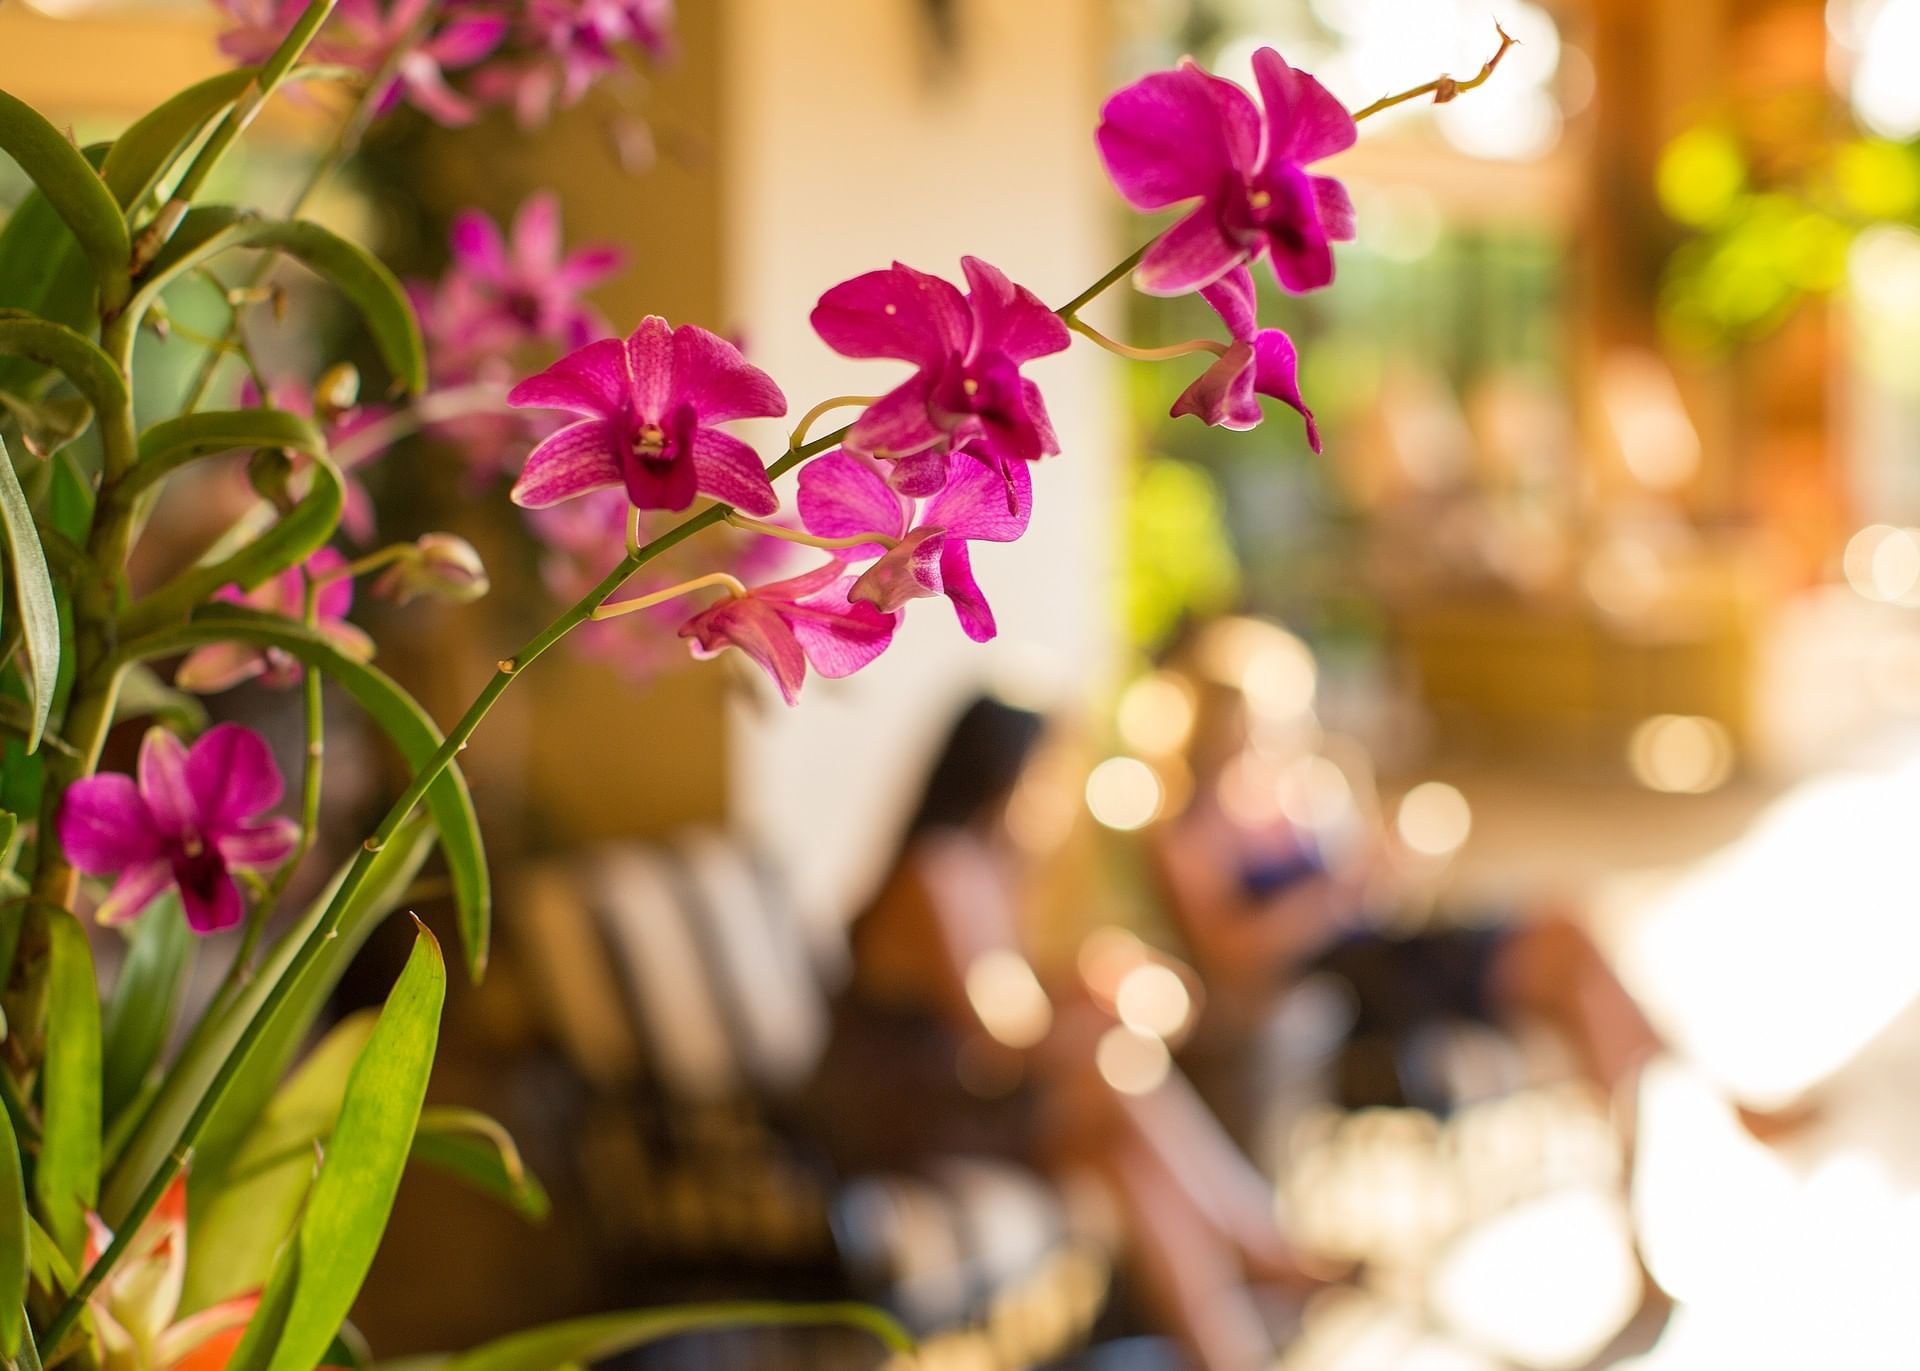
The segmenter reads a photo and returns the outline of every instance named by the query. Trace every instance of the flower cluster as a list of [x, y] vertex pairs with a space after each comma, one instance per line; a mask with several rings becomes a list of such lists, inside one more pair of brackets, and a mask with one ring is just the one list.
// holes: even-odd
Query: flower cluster
[[[472, 122], [483, 104], [510, 107], [524, 126], [544, 122], [556, 109], [577, 103], [594, 84], [625, 69], [628, 50], [658, 61], [670, 52], [674, 0], [539, 0], [513, 5], [461, 0], [341, 0], [307, 54], [316, 62], [341, 66], [370, 77], [390, 72], [390, 82], [377, 98], [377, 111], [384, 114], [404, 99], [439, 124], [457, 127]], [[219, 41], [223, 51], [239, 62], [257, 63], [266, 59], [293, 27], [309, 0], [213, 0], [229, 22]]]

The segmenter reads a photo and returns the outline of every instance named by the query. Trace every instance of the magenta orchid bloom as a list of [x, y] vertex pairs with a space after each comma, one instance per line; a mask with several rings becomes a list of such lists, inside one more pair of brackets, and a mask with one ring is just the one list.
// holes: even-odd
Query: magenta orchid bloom
[[[175, 673], [175, 686], [196, 693], [218, 693], [255, 678], [272, 688], [285, 688], [301, 681], [304, 669], [291, 655], [278, 648], [261, 648], [233, 641], [205, 645], [188, 654]], [[215, 593], [214, 600], [270, 611], [295, 620], [303, 619], [307, 576], [321, 577], [347, 565], [344, 556], [332, 548], [321, 548], [300, 567], [289, 568], [247, 593], [232, 585]], [[344, 576], [321, 585], [316, 597], [316, 629], [349, 657], [362, 661], [372, 659], [374, 643], [361, 629], [345, 620], [353, 601], [352, 579]]]
[[1187, 58], [1175, 70], [1154, 73], [1112, 95], [1104, 106], [1096, 140], [1110, 176], [1124, 198], [1137, 209], [1154, 210], [1196, 200], [1200, 202], [1152, 245], [1136, 270], [1135, 282], [1146, 294], [1182, 295], [1211, 284], [1235, 267], [1264, 252], [1281, 286], [1296, 294], [1328, 285], [1335, 271], [1330, 243], [1354, 237], [1354, 209], [1345, 188], [1333, 178], [1308, 174], [1303, 167], [1352, 146], [1358, 134], [1351, 115], [1314, 77], [1292, 68], [1272, 48], [1261, 48], [1252, 61], [1264, 109], [1235, 83], [1213, 76]]
[[943, 595], [951, 600], [964, 632], [976, 642], [989, 641], [998, 632], [993, 613], [971, 572], [969, 541], [1013, 542], [1025, 533], [1031, 513], [1031, 474], [1024, 463], [1015, 463], [999, 473], [981, 463], [968, 460], [952, 481], [915, 513], [913, 501], [893, 491], [870, 462], [840, 450], [815, 459], [800, 470], [798, 506], [808, 532], [820, 537], [843, 538], [874, 532], [896, 541], [892, 548], [854, 549], [854, 557], [882, 554], [852, 585], [848, 599], [871, 604], [884, 613], [896, 612], [912, 599]]
[[103, 923], [124, 923], [170, 887], [177, 887], [190, 928], [203, 935], [239, 924], [244, 905], [232, 871], [271, 868], [294, 851], [299, 827], [289, 819], [258, 817], [278, 805], [284, 789], [281, 774], [261, 736], [236, 724], [215, 725], [189, 748], [162, 727], [148, 730], [138, 758], [138, 780], [113, 772], [76, 781], [66, 794], [57, 821], [58, 840], [76, 868], [91, 875], [121, 874], [96, 916]]
[[817, 334], [835, 351], [853, 358], [894, 358], [916, 365], [915, 375], [868, 407], [848, 432], [844, 445], [852, 451], [893, 462], [891, 481], [905, 495], [930, 496], [945, 488], [949, 454], [965, 445], [997, 471], [1060, 451], [1038, 387], [1019, 374], [1022, 364], [1066, 348], [1071, 338], [1063, 322], [1031, 293], [979, 258], [961, 259], [971, 291], [965, 295], [947, 281], [900, 264], [851, 279], [826, 291], [810, 317]]
[[1178, 396], [1170, 411], [1171, 416], [1194, 415], [1207, 424], [1238, 430], [1255, 428], [1263, 418], [1257, 396], [1265, 395], [1282, 401], [1302, 415], [1311, 449], [1318, 454], [1322, 447], [1315, 417], [1302, 400], [1297, 379], [1297, 352], [1289, 336], [1279, 329], [1259, 328], [1256, 317], [1256, 291], [1250, 271], [1239, 266], [1199, 293], [1226, 323], [1233, 340], [1230, 348]]
[[[396, 77], [380, 98], [378, 112], [386, 113], [404, 97], [429, 117], [449, 127], [467, 124], [476, 116], [475, 106], [448, 86], [445, 72], [473, 66], [493, 52], [507, 35], [508, 22], [499, 15], [467, 7], [449, 6], [450, 14], [428, 28], [426, 35], [400, 56]], [[378, 71], [401, 44], [411, 41], [434, 0], [342, 0], [307, 53], [310, 61], [345, 66], [369, 74]], [[269, 56], [307, 6], [308, 0], [215, 0], [234, 23], [220, 38], [221, 50], [242, 63], [260, 63]]]
[[890, 644], [899, 616], [882, 612], [869, 603], [852, 603], [847, 595], [854, 582], [842, 561], [835, 560], [799, 576], [754, 588], [742, 596], [732, 596], [688, 619], [679, 629], [697, 659], [712, 658], [728, 647], [737, 647], [768, 673], [788, 705], [795, 705], [809, 665], [825, 678], [847, 677], [877, 657]]
[[619, 270], [623, 256], [617, 248], [601, 244], [563, 255], [558, 198], [544, 191], [525, 200], [513, 220], [510, 244], [493, 220], [478, 210], [469, 209], [456, 216], [451, 227], [452, 272], [465, 278], [479, 307], [462, 322], [473, 334], [466, 342], [485, 351], [510, 348], [527, 337], [577, 348], [610, 332], [603, 318], [581, 300], [582, 293]]
[[513, 388], [508, 398], [510, 405], [565, 410], [588, 417], [544, 439], [530, 454], [510, 497], [524, 507], [538, 509], [606, 487], [624, 486], [632, 505], [645, 509], [685, 510], [699, 493], [734, 506], [751, 515], [771, 514], [779, 505], [761, 461], [748, 444], [712, 426], [730, 420], [784, 415], [786, 397], [766, 373], [748, 363], [734, 345], [693, 324], [672, 328], [659, 316], [648, 316], [627, 340], [606, 339], [588, 344]]
[[595, 82], [621, 66], [619, 47], [636, 45], [657, 62], [670, 54], [673, 0], [534, 0], [525, 7], [522, 29], [513, 46], [528, 49], [532, 56], [502, 58], [476, 72], [472, 88], [484, 99], [511, 106], [523, 128], [544, 123], [556, 109], [575, 105]]

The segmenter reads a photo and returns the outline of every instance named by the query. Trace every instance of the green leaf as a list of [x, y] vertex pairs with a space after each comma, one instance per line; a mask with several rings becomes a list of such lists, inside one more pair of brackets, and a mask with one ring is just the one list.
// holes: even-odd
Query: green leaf
[[[433, 830], [420, 821], [404, 827], [375, 860], [365, 884], [345, 912], [337, 934], [288, 997], [228, 1091], [201, 1138], [194, 1161], [195, 1185], [217, 1188], [229, 1162], [278, 1085], [345, 968], [381, 919], [395, 908], [432, 849]], [[191, 1053], [172, 1063], [148, 1112], [108, 1176], [101, 1207], [109, 1224], [116, 1223], [165, 1157], [219, 1067], [292, 960], [346, 874], [350, 862], [343, 865], [298, 922], [274, 946], [252, 980]]]
[[[12, 209], [0, 231], [0, 307], [16, 308], [89, 334], [98, 324], [92, 270], [75, 238], [46, 196], [36, 189]], [[0, 388], [27, 396], [44, 368], [26, 359], [0, 356]], [[85, 154], [95, 166], [106, 155], [106, 145], [93, 145]]]
[[301, 1277], [301, 1251], [297, 1241], [288, 1241], [283, 1247], [240, 1342], [227, 1362], [224, 1371], [264, 1371], [282, 1335]]
[[122, 208], [130, 211], [148, 197], [187, 146], [212, 119], [225, 112], [253, 81], [257, 68], [241, 67], [206, 79], [174, 95], [127, 128], [112, 144], [101, 167], [101, 177]]
[[0, 149], [11, 155], [44, 194], [76, 238], [93, 268], [103, 314], [116, 312], [128, 299], [131, 244], [127, 223], [111, 191], [78, 148], [40, 114], [16, 98], [0, 90]]
[[[418, 769], [438, 748], [443, 737], [419, 705], [378, 669], [347, 657], [329, 639], [287, 618], [237, 605], [219, 604], [202, 607], [189, 623], [150, 634], [122, 647], [122, 659], [138, 660], [182, 653], [212, 642], [238, 641], [281, 650], [337, 681], [390, 737], [411, 766]], [[440, 832], [449, 867], [469, 972], [477, 979], [486, 965], [490, 935], [491, 897], [482, 841], [465, 780], [456, 764], [447, 768], [428, 790], [424, 802]]]
[[434, 1060], [446, 987], [445, 967], [437, 943], [422, 925], [412, 954], [350, 1076], [338, 1120], [293, 1247], [298, 1254], [300, 1275], [267, 1371], [312, 1371], [347, 1317], [381, 1241], [403, 1173]]
[[171, 281], [222, 252], [240, 248], [276, 251], [296, 259], [337, 287], [363, 316], [389, 370], [404, 388], [417, 394], [426, 384], [424, 351], [418, 325], [401, 284], [383, 264], [361, 247], [312, 222], [271, 220], [225, 206], [208, 206], [189, 211], [165, 249], [156, 258], [127, 309], [139, 316]]
[[136, 922], [103, 1019], [104, 1071], [102, 1086], [103, 1117], [110, 1123], [136, 1098], [159, 1059], [171, 1031], [198, 943], [172, 894], [153, 902]]
[[455, 1107], [436, 1107], [423, 1110], [413, 1145], [413, 1158], [447, 1171], [502, 1202], [533, 1222], [543, 1220], [551, 1210], [548, 1196], [536, 1177], [528, 1170], [510, 1134], [501, 1124], [479, 1111]]
[[4, 532], [17, 600], [15, 611], [23, 628], [28, 670], [22, 674], [29, 684], [34, 717], [25, 743], [29, 754], [37, 748], [51, 709], [58, 682], [61, 651], [61, 630], [59, 610], [32, 511], [20, 486], [4, 442], [0, 440], [0, 532]]
[[143, 664], [135, 664], [124, 673], [115, 705], [114, 723], [130, 720], [152, 719], [165, 725], [173, 731], [191, 736], [204, 731], [209, 726], [210, 716], [202, 697], [175, 688], [162, 680], [153, 669]]
[[180, 1313], [187, 1315], [260, 1286], [271, 1271], [275, 1254], [293, 1231], [313, 1178], [315, 1145], [330, 1138], [340, 1114], [349, 1075], [374, 1030], [377, 1014], [366, 1010], [336, 1024], [274, 1096], [233, 1159], [213, 1185], [202, 1180], [189, 1190], [192, 1236]]
[[0, 389], [0, 405], [18, 426], [24, 448], [35, 457], [48, 457], [80, 436], [92, 421], [92, 407], [82, 396], [57, 395], [36, 400], [28, 400]]
[[592, 1316], [516, 1333], [436, 1364], [443, 1371], [548, 1371], [568, 1363], [591, 1363], [669, 1337], [696, 1331], [752, 1327], [833, 1326], [864, 1330], [892, 1351], [911, 1353], [914, 1341], [892, 1317], [874, 1307], [846, 1302], [824, 1303], [731, 1302], [699, 1305], [668, 1306]]
[[20, 1152], [9, 1116], [0, 1109], [0, 1353], [11, 1358], [18, 1350], [24, 1322], [22, 1316], [28, 1287], [30, 1258], [29, 1224]]
[[246, 448], [278, 448], [323, 458], [327, 453], [324, 438], [310, 421], [295, 414], [268, 407], [227, 411], [204, 411], [156, 423], [140, 435], [136, 467], [118, 484], [117, 497], [128, 500], [179, 467], [198, 458]]
[[105, 352], [71, 327], [17, 310], [0, 308], [0, 354], [23, 357], [59, 370], [92, 405], [96, 413], [117, 413], [130, 403], [126, 383]]
[[101, 1147], [101, 1050], [100, 1009], [92, 959], [84, 931], [72, 914], [58, 910], [49, 920], [48, 1021], [42, 1085], [42, 1142], [34, 1177], [35, 1194], [47, 1229], [68, 1262], [78, 1264], [86, 1239], [85, 1213], [98, 1205]]

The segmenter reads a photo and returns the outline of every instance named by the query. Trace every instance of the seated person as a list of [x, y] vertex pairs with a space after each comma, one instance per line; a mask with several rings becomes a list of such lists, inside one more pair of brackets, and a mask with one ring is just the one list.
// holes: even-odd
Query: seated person
[[1006, 810], [1044, 732], [1039, 717], [983, 698], [958, 721], [874, 898], [852, 927], [853, 976], [836, 1003], [832, 1040], [804, 1105], [813, 1130], [844, 1169], [909, 1169], [934, 1156], [970, 1151], [1012, 1158], [1047, 1174], [1097, 1179], [1121, 1220], [1130, 1274], [1160, 1326], [1203, 1371], [1248, 1371], [1267, 1363], [1276, 1348], [1269, 1311], [1317, 1282], [1276, 1227], [1272, 1192], [1175, 1070], [1156, 1083], [1114, 1084], [1096, 1063], [1097, 1045], [1115, 1023], [1072, 974], [1044, 985], [1023, 957], [1020, 911], [1031, 860], [1009, 834]]

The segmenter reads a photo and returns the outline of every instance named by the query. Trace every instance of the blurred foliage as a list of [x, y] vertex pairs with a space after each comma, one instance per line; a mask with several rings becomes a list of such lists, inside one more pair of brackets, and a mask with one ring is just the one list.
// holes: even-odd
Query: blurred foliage
[[1164, 640], [1185, 617], [1220, 613], [1234, 606], [1240, 590], [1240, 573], [1219, 490], [1205, 470], [1191, 463], [1154, 455], [1137, 464], [1127, 504], [1126, 561], [1124, 573], [1125, 619], [1131, 644], [1148, 650]]
[[1871, 225], [1920, 221], [1920, 147], [1855, 136], [1824, 141], [1783, 158], [1778, 149], [1755, 146], [1726, 122], [1708, 121], [1683, 131], [1664, 148], [1655, 180], [1660, 203], [1669, 217], [1695, 231], [1669, 258], [1661, 295], [1662, 324], [1675, 342], [1698, 349], [1726, 348], [1776, 329], [1805, 299], [1828, 295], [1846, 282], [1849, 252], [1856, 236]]

